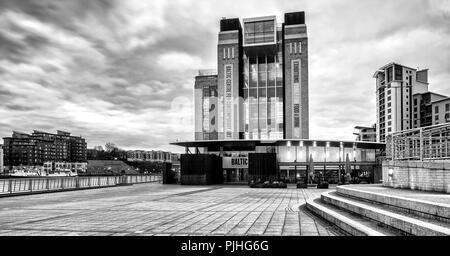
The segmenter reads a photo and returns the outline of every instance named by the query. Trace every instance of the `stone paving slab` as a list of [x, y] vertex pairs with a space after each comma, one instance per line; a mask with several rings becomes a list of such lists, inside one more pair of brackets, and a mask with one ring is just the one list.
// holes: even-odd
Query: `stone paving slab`
[[327, 190], [290, 188], [286, 189], [252, 189], [245, 186], [184, 186], [147, 183], [130, 186], [47, 194], [21, 196], [12, 198], [0, 198], [0, 236], [52, 235], [57, 236], [145, 236], [176, 235], [180, 236], [197, 235], [287, 235], [343, 235], [335, 227], [311, 215], [300, 207], [308, 199], [317, 197]]

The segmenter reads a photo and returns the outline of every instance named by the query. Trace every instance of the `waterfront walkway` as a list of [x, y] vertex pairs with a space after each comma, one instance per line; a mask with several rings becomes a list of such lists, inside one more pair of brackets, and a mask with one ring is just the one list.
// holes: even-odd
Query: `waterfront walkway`
[[305, 210], [303, 205], [307, 199], [315, 197], [328, 190], [290, 188], [286, 189], [252, 189], [245, 186], [228, 185], [208, 186], [186, 186], [145, 183], [131, 186], [117, 187], [56, 193], [0, 198], [0, 236], [23, 235], [55, 236], [72, 235], [93, 235], [98, 236], [121, 235], [288, 235], [326, 236], [331, 235], [343, 235], [336, 228], [313, 216]]

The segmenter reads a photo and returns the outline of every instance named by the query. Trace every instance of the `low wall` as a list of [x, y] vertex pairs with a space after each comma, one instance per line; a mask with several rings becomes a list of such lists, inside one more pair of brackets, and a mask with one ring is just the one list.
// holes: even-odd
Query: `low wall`
[[415, 190], [432, 191], [450, 193], [450, 160], [436, 160], [434, 161], [383, 161], [382, 166], [383, 185], [385, 186], [397, 188], [407, 188]]

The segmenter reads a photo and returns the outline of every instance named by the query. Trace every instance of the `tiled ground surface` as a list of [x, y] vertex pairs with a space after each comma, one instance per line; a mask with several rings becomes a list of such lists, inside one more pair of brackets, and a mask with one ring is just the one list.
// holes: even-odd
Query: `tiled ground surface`
[[132, 186], [13, 197], [0, 198], [0, 236], [19, 235], [123, 235], [301, 235], [316, 236], [341, 235], [338, 230], [307, 212], [300, 206], [309, 198], [318, 196], [326, 190], [308, 189], [251, 189], [245, 186], [187, 186], [152, 184], [141, 184]]
[[434, 203], [448, 204], [450, 208], [450, 194], [448, 194], [437, 192], [424, 191], [405, 189], [401, 189], [395, 188], [385, 187], [380, 184], [373, 185], [351, 185], [350, 188], [353, 188], [363, 190], [370, 192], [402, 197], [420, 200], [428, 201]]

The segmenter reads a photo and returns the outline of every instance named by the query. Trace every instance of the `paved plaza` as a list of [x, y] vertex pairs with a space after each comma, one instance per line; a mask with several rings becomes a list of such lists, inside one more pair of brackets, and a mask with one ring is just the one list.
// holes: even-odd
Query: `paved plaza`
[[328, 190], [290, 188], [286, 189], [253, 189], [246, 186], [221, 185], [213, 186], [188, 186], [153, 184], [147, 183], [129, 186], [32, 195], [0, 198], [0, 236], [18, 236], [37, 235], [41, 236], [86, 235], [104, 236], [115, 235], [246, 235], [283, 235], [324, 236], [343, 235], [336, 228], [305, 211], [304, 204], [307, 199], [315, 197]]

